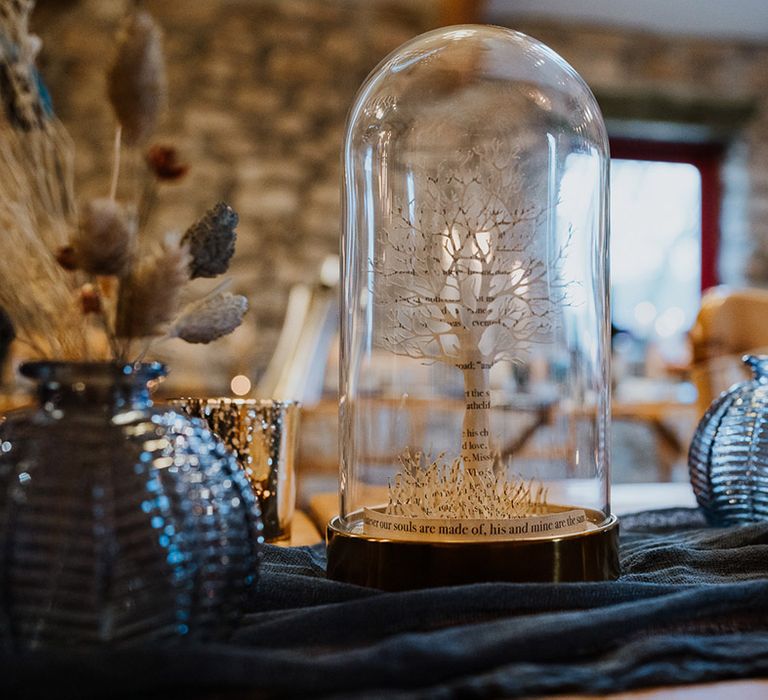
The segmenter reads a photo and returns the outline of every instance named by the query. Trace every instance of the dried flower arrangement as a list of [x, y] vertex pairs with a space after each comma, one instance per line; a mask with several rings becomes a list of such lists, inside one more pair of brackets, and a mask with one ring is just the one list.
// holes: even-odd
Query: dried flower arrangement
[[[237, 213], [223, 201], [216, 204], [182, 235], [167, 233], [162, 241], [151, 240], [145, 229], [161, 183], [181, 179], [188, 169], [171, 146], [150, 146], [142, 162], [140, 155], [153, 135], [166, 100], [166, 82], [161, 31], [150, 14], [136, 6], [128, 13], [119, 37], [116, 58], [107, 76], [108, 96], [117, 121], [108, 195], [75, 206], [73, 179], [73, 146], [63, 126], [56, 118], [34, 63], [41, 41], [27, 30], [34, 0], [21, 0], [13, 3], [0, 3], [0, 97], [3, 109], [0, 118], [0, 306], [11, 320], [18, 341], [27, 346], [29, 356], [65, 360], [94, 360], [135, 361], [143, 357], [154, 339], [171, 336], [193, 343], [208, 343], [238, 328], [248, 307], [245, 297], [227, 292], [221, 284], [206, 296], [182, 306], [184, 285], [196, 278], [214, 278], [226, 272], [235, 249]], [[117, 200], [122, 155], [136, 163], [130, 170], [137, 182], [122, 188], [139, 193], [132, 202]]]

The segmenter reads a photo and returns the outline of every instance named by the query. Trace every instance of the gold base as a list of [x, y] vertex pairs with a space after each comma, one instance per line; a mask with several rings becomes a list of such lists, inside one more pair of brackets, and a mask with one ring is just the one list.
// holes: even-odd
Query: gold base
[[[466, 542], [433, 542], [403, 541], [369, 537], [344, 527], [339, 516], [333, 518], [327, 526], [327, 574], [330, 579], [391, 591], [495, 581], [516, 582], [571, 582], [612, 580], [620, 575], [618, 551], [619, 522], [615, 515], [611, 515], [607, 520], [592, 530], [551, 539]], [[596, 524], [605, 519], [602, 513], [586, 509], [587, 517]]]

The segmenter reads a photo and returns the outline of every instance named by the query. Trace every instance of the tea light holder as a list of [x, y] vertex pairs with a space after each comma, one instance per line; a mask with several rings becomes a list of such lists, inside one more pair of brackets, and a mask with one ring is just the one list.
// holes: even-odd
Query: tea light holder
[[217, 398], [181, 398], [169, 402], [191, 417], [203, 419], [214, 434], [233, 452], [244, 471], [260, 503], [266, 541], [273, 542], [290, 538], [296, 495], [295, 462], [299, 402], [293, 401]]

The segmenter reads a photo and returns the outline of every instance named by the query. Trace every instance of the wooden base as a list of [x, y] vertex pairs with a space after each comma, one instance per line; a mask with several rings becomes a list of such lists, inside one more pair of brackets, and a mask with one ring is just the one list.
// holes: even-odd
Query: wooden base
[[353, 527], [362, 516], [358, 513], [347, 519], [353, 528], [345, 526], [338, 515], [327, 526], [328, 577], [340, 581], [391, 591], [495, 581], [518, 582], [569, 582], [610, 580], [619, 577], [618, 537], [619, 527], [617, 516], [611, 515], [605, 522], [601, 512], [587, 510], [588, 517], [597, 525], [596, 529], [552, 539], [475, 542], [436, 542], [398, 541], [364, 536], [361, 527]]

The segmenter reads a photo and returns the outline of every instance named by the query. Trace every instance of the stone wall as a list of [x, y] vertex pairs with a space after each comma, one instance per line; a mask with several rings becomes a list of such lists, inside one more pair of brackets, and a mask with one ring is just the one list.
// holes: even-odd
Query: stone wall
[[[173, 346], [175, 375], [188, 390], [224, 391], [235, 372], [257, 377], [272, 353], [283, 318], [288, 289], [296, 282], [316, 279], [324, 256], [338, 252], [340, 217], [340, 150], [346, 113], [363, 78], [392, 49], [435, 24], [437, 2], [398, 0], [205, 0], [184, 1], [148, 0], [144, 3], [164, 29], [170, 89], [169, 110], [156, 141], [174, 144], [192, 167], [185, 181], [163, 187], [150, 227], [151, 231], [183, 230], [217, 199], [228, 199], [242, 216], [234, 272], [238, 290], [250, 296], [249, 326], [208, 348]], [[114, 34], [127, 3], [114, 0], [40, 0], [31, 27], [45, 41], [41, 63], [57, 112], [69, 129], [77, 146], [78, 193], [83, 197], [106, 192], [114, 123], [105, 101], [105, 72], [114, 52]]]
[[[193, 169], [183, 182], [163, 188], [150, 230], [183, 229], [218, 198], [228, 199], [242, 215], [235, 272], [237, 286], [253, 303], [248, 326], [210, 348], [173, 347], [175, 374], [190, 389], [222, 392], [235, 372], [257, 377], [271, 356], [283, 316], [288, 291], [292, 283], [316, 279], [323, 257], [338, 250], [340, 151], [345, 115], [362, 80], [383, 56], [407, 39], [434, 25], [445, 4], [438, 0], [144, 0], [165, 31], [170, 85], [170, 108], [157, 140], [175, 144]], [[695, 134], [726, 140], [729, 145], [725, 166], [721, 278], [728, 283], [768, 284], [768, 46], [528, 22], [513, 27], [541, 39], [566, 58], [590, 84], [615, 128], [666, 121], [697, 126]], [[57, 109], [77, 143], [78, 190], [82, 197], [105, 192], [114, 122], [104, 100], [104, 72], [114, 51], [114, 34], [126, 4], [124, 0], [39, 0], [32, 27], [46, 42], [41, 63]]]

